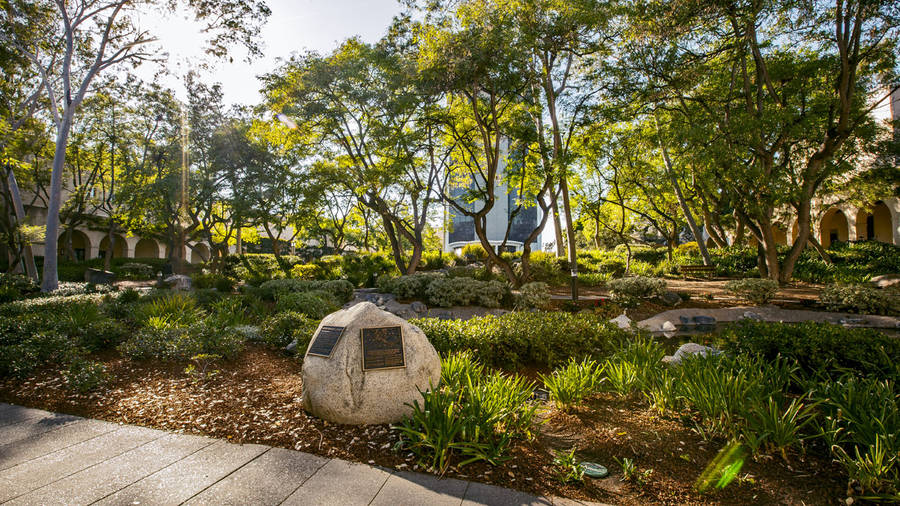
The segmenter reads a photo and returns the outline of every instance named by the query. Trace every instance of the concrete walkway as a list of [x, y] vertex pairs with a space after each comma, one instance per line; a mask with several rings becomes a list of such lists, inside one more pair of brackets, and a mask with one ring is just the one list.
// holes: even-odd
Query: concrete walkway
[[256, 505], [279, 504], [352, 506], [357, 505], [569, 505], [586, 504], [565, 499], [535, 497], [521, 492], [484, 484], [387, 469], [317, 456], [297, 451], [252, 444], [239, 445], [205, 437], [173, 433], [136, 426], [122, 425], [0, 403], [0, 503], [32, 505], [63, 504], [93, 504], [164, 505], [173, 504]]

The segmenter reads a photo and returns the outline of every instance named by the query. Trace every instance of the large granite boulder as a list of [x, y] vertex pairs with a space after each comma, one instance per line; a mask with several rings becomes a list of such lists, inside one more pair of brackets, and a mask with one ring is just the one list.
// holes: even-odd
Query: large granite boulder
[[[324, 326], [344, 328], [329, 357], [310, 354], [316, 341], [312, 341], [302, 364], [303, 406], [310, 414], [332, 422], [344, 424], [367, 424], [396, 423], [412, 410], [406, 405], [422, 398], [420, 392], [439, 385], [440, 377], [440, 359], [436, 351], [421, 330], [400, 317], [380, 309], [372, 302], [362, 302], [347, 309], [330, 314], [323, 319], [314, 335], [317, 336]], [[361, 328], [400, 327], [403, 343], [403, 367], [363, 370]]]
[[168, 277], [163, 282], [173, 290], [182, 290], [184, 291], [191, 290], [192, 285], [192, 281], [190, 277], [185, 275], [176, 274]]

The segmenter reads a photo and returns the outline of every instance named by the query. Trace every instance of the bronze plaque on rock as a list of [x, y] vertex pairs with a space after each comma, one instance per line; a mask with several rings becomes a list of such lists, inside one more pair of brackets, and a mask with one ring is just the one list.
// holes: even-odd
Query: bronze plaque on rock
[[326, 358], [330, 358], [336, 345], [344, 332], [345, 327], [333, 326], [323, 326], [316, 335], [309, 347], [308, 351], [308, 355], [318, 356]]
[[360, 329], [362, 348], [362, 367], [364, 371], [380, 369], [404, 368], [405, 364], [402, 330], [400, 326], [387, 327], [365, 328]]

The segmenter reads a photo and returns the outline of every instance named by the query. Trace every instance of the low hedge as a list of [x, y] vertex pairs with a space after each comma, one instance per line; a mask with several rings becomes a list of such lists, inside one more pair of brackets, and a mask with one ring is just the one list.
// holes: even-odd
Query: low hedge
[[822, 374], [836, 378], [848, 372], [858, 376], [876, 379], [900, 379], [900, 340], [873, 329], [850, 329], [837, 325], [826, 323], [807, 322], [795, 324], [742, 321], [728, 326], [719, 338], [724, 351], [734, 353], [760, 355], [768, 361], [780, 356], [797, 362], [804, 376], [812, 378]]
[[555, 312], [513, 312], [498, 316], [491, 315], [464, 320], [443, 320], [432, 318], [410, 320], [423, 330], [431, 342], [442, 355], [464, 350], [473, 350], [479, 361], [487, 366], [511, 369], [527, 365], [534, 365], [551, 367], [564, 363], [570, 359], [588, 356], [604, 356], [609, 354], [629, 336], [625, 331], [592, 315]]

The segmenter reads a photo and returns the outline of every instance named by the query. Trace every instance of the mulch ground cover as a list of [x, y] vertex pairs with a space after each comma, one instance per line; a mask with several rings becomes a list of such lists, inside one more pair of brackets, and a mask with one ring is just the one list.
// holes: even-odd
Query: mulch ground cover
[[[500, 485], [539, 495], [553, 495], [621, 504], [836, 504], [843, 496], [847, 479], [829, 461], [795, 454], [787, 463], [780, 457], [747, 461], [737, 481], [722, 490], [700, 495], [691, 486], [724, 442], [706, 443], [682, 421], [662, 418], [640, 401], [601, 395], [567, 414], [548, 408], [535, 441], [517, 444], [510, 452], [510, 459], [500, 466], [473, 464], [449, 470], [445, 476]], [[68, 390], [60, 370], [44, 369], [25, 379], [0, 379], [0, 401], [87, 417], [213, 437], [240, 443], [260, 443], [402, 470], [422, 471], [411, 454], [395, 450], [398, 434], [386, 425], [338, 426], [307, 415], [302, 408], [300, 367], [297, 360], [259, 346], [249, 346], [236, 361], [217, 363], [218, 373], [203, 382], [186, 375], [184, 363], [135, 362], [110, 353], [95, 358], [107, 364], [110, 380], [104, 389], [85, 395]], [[586, 478], [583, 484], [561, 484], [552, 463], [554, 451], [574, 448], [580, 457], [608, 466], [612, 476], [601, 480]], [[652, 470], [643, 485], [622, 481], [622, 472], [615, 459], [632, 458], [640, 471]]]

